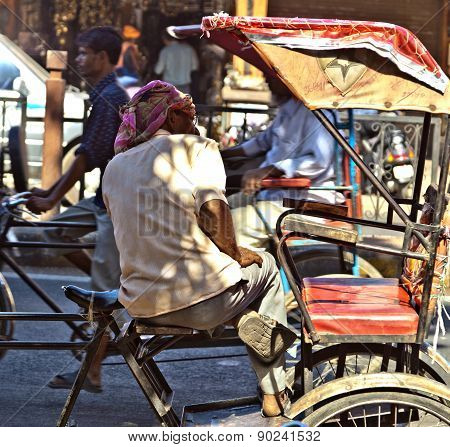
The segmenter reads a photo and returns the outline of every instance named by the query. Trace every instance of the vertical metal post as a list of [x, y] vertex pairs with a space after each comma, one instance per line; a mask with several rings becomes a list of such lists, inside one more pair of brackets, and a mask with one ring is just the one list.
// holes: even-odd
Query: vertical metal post
[[[66, 68], [67, 60], [67, 52], [59, 51], [47, 51], [47, 67], [50, 71], [50, 77], [46, 82], [46, 105], [44, 123], [44, 136], [42, 166], [42, 187], [45, 189], [49, 188], [60, 178], [61, 174], [62, 149], [63, 135], [64, 103], [65, 85], [65, 81], [62, 77], [62, 71]], [[49, 218], [57, 212], [57, 208], [45, 214], [45, 218]]]
[[440, 152], [441, 146], [441, 124], [444, 120], [440, 117], [435, 117], [432, 121], [433, 126], [432, 143], [432, 151], [431, 158], [432, 156], [431, 175], [431, 183], [437, 183], [438, 178], [438, 173], [440, 158], [441, 150]]
[[[353, 217], [357, 217], [357, 200], [359, 192], [359, 185], [357, 181], [357, 168], [355, 162], [351, 159], [349, 160], [350, 166], [350, 180], [352, 188], [351, 193], [351, 197], [353, 213]], [[354, 122], [353, 109], [348, 110], [349, 143], [352, 148], [355, 148], [356, 144], [355, 134], [354, 129]], [[360, 272], [359, 257], [357, 254], [356, 250], [352, 250], [353, 256], [353, 261], [352, 272], [354, 276], [360, 276]], [[362, 237], [362, 229], [359, 224], [356, 228], [359, 236]]]
[[424, 117], [420, 147], [417, 161], [416, 166], [416, 173], [412, 203], [410, 218], [414, 222], [416, 221], [419, 208], [418, 207], [420, 200], [424, 171], [426, 155], [430, 131], [431, 123], [431, 113], [427, 112]]

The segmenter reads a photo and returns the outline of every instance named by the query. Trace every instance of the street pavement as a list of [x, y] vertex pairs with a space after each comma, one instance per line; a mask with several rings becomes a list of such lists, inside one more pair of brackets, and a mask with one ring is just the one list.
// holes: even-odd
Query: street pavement
[[[18, 351], [9, 351], [0, 362], [0, 426], [54, 426], [69, 391], [51, 389], [45, 386], [54, 375], [78, 369], [79, 363], [68, 351]], [[175, 392], [174, 405], [179, 415], [184, 405], [255, 395], [256, 381], [243, 347], [191, 349], [167, 351], [158, 356], [160, 368]], [[118, 355], [106, 358], [103, 370], [103, 393], [93, 394], [82, 391], [72, 414], [72, 423], [81, 426], [155, 426], [159, 425], [140, 389]], [[65, 298], [61, 290], [62, 285], [70, 283], [87, 288], [89, 284], [86, 277], [76, 275], [73, 270], [61, 275], [59, 269], [53, 269], [50, 274], [43, 273], [50, 270], [33, 268], [33, 276], [66, 312], [77, 312], [77, 308]], [[14, 334], [16, 340], [68, 341], [72, 332], [63, 322], [17, 322]], [[4, 273], [15, 298], [18, 311], [49, 312], [47, 306], [14, 274]], [[440, 339], [439, 350], [446, 358], [450, 357], [449, 335]], [[193, 358], [226, 356], [218, 359], [198, 360]]]

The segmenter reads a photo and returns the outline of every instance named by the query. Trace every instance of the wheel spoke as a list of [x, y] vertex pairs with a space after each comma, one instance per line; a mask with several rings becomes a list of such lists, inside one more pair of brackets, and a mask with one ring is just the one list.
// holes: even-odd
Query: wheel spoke
[[357, 425], [353, 416], [351, 412], [352, 411], [348, 411], [348, 415], [349, 414], [352, 421], [356, 428], [357, 427], [359, 426]]
[[329, 362], [330, 366], [333, 371], [334, 375], [335, 379], [336, 377], [336, 370], [334, 369], [332, 364], [330, 360]]
[[372, 357], [371, 353], [370, 355], [369, 353], [369, 358], [368, 365], [366, 373], [369, 373], [370, 369], [370, 365]]
[[320, 384], [324, 384], [325, 382], [320, 371], [318, 367], [315, 367], [316, 370], [319, 375], [321, 382]]

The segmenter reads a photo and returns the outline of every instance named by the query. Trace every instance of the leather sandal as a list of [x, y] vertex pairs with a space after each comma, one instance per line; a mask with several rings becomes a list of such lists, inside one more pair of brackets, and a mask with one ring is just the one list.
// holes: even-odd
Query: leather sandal
[[[79, 371], [74, 371], [64, 374], [60, 374], [55, 376], [47, 385], [48, 387], [56, 389], [71, 389]], [[93, 384], [87, 376], [81, 389], [88, 392], [93, 393], [101, 393], [103, 388], [99, 385]]]

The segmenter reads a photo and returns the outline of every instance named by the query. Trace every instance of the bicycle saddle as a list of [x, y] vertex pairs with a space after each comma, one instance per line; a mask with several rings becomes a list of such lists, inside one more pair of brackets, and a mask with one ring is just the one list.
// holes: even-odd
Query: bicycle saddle
[[101, 292], [86, 290], [72, 285], [62, 287], [67, 298], [86, 310], [88, 310], [92, 300], [93, 312], [110, 313], [114, 310], [123, 308], [122, 304], [118, 301], [118, 290], [114, 290]]

